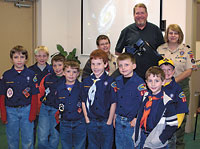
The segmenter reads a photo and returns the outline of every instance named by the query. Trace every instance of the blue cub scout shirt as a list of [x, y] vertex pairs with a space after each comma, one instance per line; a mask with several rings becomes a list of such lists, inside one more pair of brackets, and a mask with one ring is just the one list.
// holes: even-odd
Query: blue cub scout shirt
[[178, 83], [176, 83], [174, 78], [173, 77], [171, 82], [169, 82], [171, 83], [163, 87], [163, 89], [168, 96], [172, 98], [175, 105], [175, 107], [177, 114], [183, 113], [187, 113], [189, 112], [187, 104], [186, 97], [183, 91]]
[[46, 66], [42, 72], [41, 70], [37, 65], [37, 63], [35, 63], [35, 64], [29, 67], [29, 69], [33, 70], [34, 71], [37, 78], [37, 80], [38, 86], [39, 86], [42, 79], [42, 78], [48, 74], [53, 72], [53, 70], [52, 66], [51, 66], [47, 63], [46, 62]]
[[[100, 80], [96, 82], [96, 91], [93, 104], [88, 111], [87, 105], [86, 107], [88, 116], [91, 119], [105, 120], [108, 119], [110, 110], [111, 104], [116, 103], [116, 94], [111, 84], [114, 82], [113, 78], [112, 78], [106, 74], [106, 72], [105, 71], [99, 79], [101, 79]], [[94, 74], [90, 75], [90, 76], [83, 80], [83, 87], [81, 97], [83, 102], [87, 103], [88, 93], [88, 92], [93, 83], [93, 80], [91, 79], [96, 79], [96, 78]]]
[[82, 106], [81, 95], [81, 84], [77, 79], [76, 81], [71, 90], [71, 91], [68, 90], [65, 83], [67, 81], [62, 82], [57, 88], [57, 101], [56, 101], [58, 106], [57, 108], [59, 109], [62, 117], [61, 116], [61, 120], [69, 121], [73, 121], [81, 119], [84, 117], [82, 110]]
[[50, 106], [56, 108], [57, 108], [56, 101], [57, 100], [56, 95], [56, 90], [57, 86], [63, 82], [64, 82], [65, 78], [64, 80], [64, 76], [60, 77], [56, 76], [56, 74], [54, 73], [47, 75], [44, 80], [44, 84], [45, 90], [44, 96], [40, 98], [41, 102], [43, 102], [45, 105]]
[[120, 76], [116, 78], [117, 90], [117, 103], [116, 114], [121, 115], [119, 116], [127, 117], [130, 121], [137, 116], [137, 113], [142, 102], [142, 98], [144, 94], [146, 91], [146, 86], [143, 80], [134, 72], [132, 77], [128, 80], [126, 84], [124, 84], [123, 80], [123, 76]]
[[6, 106], [23, 106], [31, 104], [32, 95], [38, 94], [39, 92], [39, 91], [35, 86], [37, 79], [35, 79], [35, 73], [31, 70], [27, 69], [26, 65], [23, 70], [19, 74], [13, 67], [9, 70], [4, 73], [3, 76], [2, 82], [3, 84], [3, 92], [5, 96], [5, 102]]

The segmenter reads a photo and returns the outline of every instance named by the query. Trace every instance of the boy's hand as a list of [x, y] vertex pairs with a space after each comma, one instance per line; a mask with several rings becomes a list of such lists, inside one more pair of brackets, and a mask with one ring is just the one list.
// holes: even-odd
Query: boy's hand
[[134, 118], [130, 123], [131, 127], [135, 127], [136, 121], [138, 119]]
[[88, 117], [86, 117], [85, 120], [87, 124], [91, 122], [90, 121]]
[[106, 121], [108, 122], [105, 124], [110, 125], [112, 124], [112, 121]]

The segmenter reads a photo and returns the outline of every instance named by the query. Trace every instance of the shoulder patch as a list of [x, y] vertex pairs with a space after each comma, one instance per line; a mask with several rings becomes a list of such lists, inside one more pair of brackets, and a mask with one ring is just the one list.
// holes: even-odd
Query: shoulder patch
[[189, 55], [193, 54], [191, 49], [189, 52], [188, 50], [188, 53]]
[[140, 84], [137, 89], [140, 91], [145, 90], [146, 90], [146, 84], [142, 83], [144, 84]]
[[111, 84], [111, 86], [114, 90], [116, 93], [118, 89], [119, 91], [119, 88], [117, 88], [117, 85], [115, 81]]
[[182, 92], [179, 94], [179, 98], [183, 99], [182, 100], [182, 102], [186, 102], [186, 97], [184, 93], [185, 92]]
[[144, 84], [140, 84], [138, 87], [139, 92], [140, 90], [140, 95], [143, 96], [144, 96], [145, 92], [147, 91], [146, 88], [146, 84], [142, 83]]

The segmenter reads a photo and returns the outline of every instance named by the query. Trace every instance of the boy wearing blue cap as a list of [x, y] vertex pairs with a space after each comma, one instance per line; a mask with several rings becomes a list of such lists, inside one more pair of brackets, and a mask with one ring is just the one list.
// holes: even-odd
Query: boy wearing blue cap
[[146, 91], [146, 86], [144, 82], [134, 71], [135, 67], [136, 69], [136, 64], [135, 59], [133, 55], [129, 53], [122, 53], [117, 59], [118, 66], [119, 70], [122, 75], [116, 78], [117, 94], [117, 105], [115, 119], [115, 137], [116, 147], [120, 149], [121, 148], [134, 148], [134, 143], [132, 139], [132, 136], [134, 129], [137, 113], [141, 104], [143, 95]]
[[83, 80], [82, 102], [82, 106], [85, 118], [86, 124], [87, 122], [88, 144], [88, 149], [98, 149], [102, 148], [111, 149], [113, 144], [113, 126], [112, 124], [116, 106], [116, 100], [115, 102], [116, 94], [114, 90], [115, 86], [115, 84], [112, 79], [105, 71], [105, 69], [108, 63], [108, 58], [107, 54], [103, 50], [99, 49], [93, 51], [90, 55], [91, 67], [93, 73], [88, 77]]
[[14, 66], [3, 74], [2, 85], [3, 90], [2, 91], [3, 95], [1, 95], [1, 118], [3, 123], [6, 124], [6, 131], [8, 144], [8, 148], [13, 149], [19, 148], [19, 139], [20, 141], [19, 135], [21, 131], [21, 136], [22, 148], [28, 148], [33, 149], [33, 128], [34, 126], [33, 121], [35, 120], [37, 109], [37, 98], [39, 91], [36, 87], [36, 83], [37, 79], [34, 72], [28, 69], [25, 64], [28, 58], [28, 53], [26, 49], [22, 46], [19, 45], [12, 48], [10, 52], [10, 57]]
[[157, 66], [153, 66], [148, 69], [145, 76], [148, 87], [151, 91], [146, 92], [143, 98], [143, 101], [139, 111], [136, 123], [135, 130], [133, 137], [134, 142], [136, 147], [145, 148], [168, 148], [168, 141], [167, 141], [173, 134], [176, 131], [178, 124], [175, 107], [174, 104], [173, 100], [162, 90], [162, 85], [164, 84], [165, 76], [165, 75], [162, 69]]
[[58, 54], [53, 57], [51, 61], [53, 69], [54, 72], [44, 77], [41, 82], [39, 87], [40, 91], [40, 99], [42, 103], [40, 110], [38, 125], [38, 149], [51, 148], [57, 148], [59, 143], [59, 134], [55, 127], [57, 124], [55, 118], [55, 114], [58, 109], [56, 108], [58, 108], [56, 100], [57, 100], [56, 95], [56, 89], [58, 85], [64, 81], [63, 71], [65, 58], [62, 54]]
[[[172, 98], [175, 105], [176, 113], [177, 111], [178, 124], [178, 128], [180, 127], [182, 123], [185, 116], [185, 114], [189, 112], [186, 100], [186, 97], [184, 93], [179, 84], [175, 82], [175, 78], [173, 76], [175, 72], [175, 68], [174, 63], [172, 60], [165, 58], [164, 59], [159, 61], [158, 64], [160, 68], [164, 71], [165, 75], [165, 83], [163, 87], [163, 89], [167, 95], [171, 97]], [[169, 139], [169, 149], [177, 148], [176, 147], [176, 134], [175, 132], [171, 139]]]

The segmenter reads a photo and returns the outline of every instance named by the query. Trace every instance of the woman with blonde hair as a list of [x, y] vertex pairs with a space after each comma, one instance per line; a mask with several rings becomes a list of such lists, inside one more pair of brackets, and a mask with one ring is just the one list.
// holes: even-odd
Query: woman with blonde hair
[[[174, 73], [175, 80], [182, 88], [185, 94], [187, 100], [188, 106], [189, 104], [190, 93], [189, 84], [189, 77], [190, 77], [192, 73], [192, 69], [195, 68], [195, 62], [194, 58], [193, 53], [189, 46], [182, 43], [184, 38], [183, 32], [182, 31], [179, 25], [175, 24], [170, 24], [172, 25], [169, 25], [166, 31], [165, 36], [164, 38], [166, 43], [162, 44], [164, 45], [159, 46], [157, 50], [159, 54], [165, 58], [171, 59], [174, 63], [175, 67], [175, 75]], [[185, 129], [185, 123], [186, 119], [184, 117], [184, 120], [180, 128], [177, 130], [176, 135], [176, 148], [180, 147], [184, 148], [184, 143], [183, 141]]]

